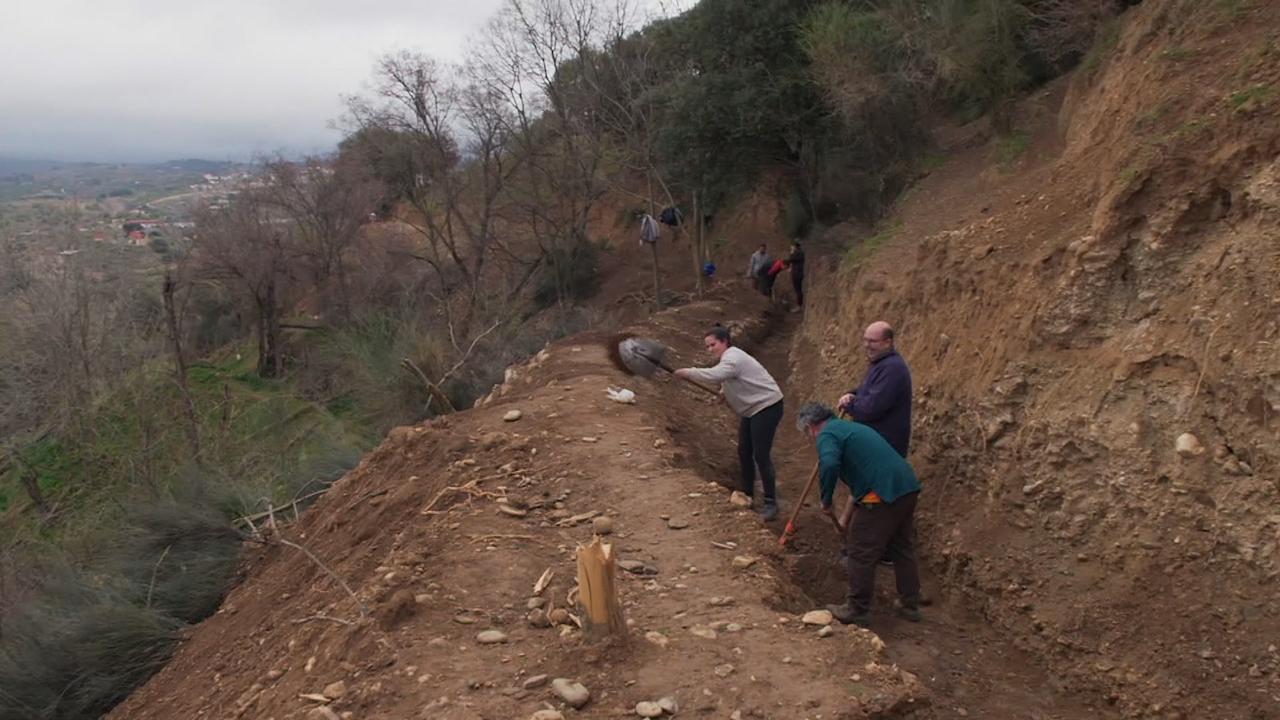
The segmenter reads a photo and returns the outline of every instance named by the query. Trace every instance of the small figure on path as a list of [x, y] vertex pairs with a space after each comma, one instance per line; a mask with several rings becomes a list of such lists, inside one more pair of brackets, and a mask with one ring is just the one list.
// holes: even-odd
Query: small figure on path
[[804, 303], [803, 283], [805, 270], [805, 255], [799, 240], [795, 240], [792, 244], [791, 252], [786, 261], [787, 266], [790, 270], [793, 289], [796, 297], [797, 307], [794, 311], [799, 311], [803, 309]]
[[754, 254], [750, 255], [747, 277], [752, 280], [757, 290], [764, 294], [769, 295], [766, 285], [767, 279], [767, 272], [772, 263], [772, 259], [768, 253], [767, 245], [762, 243]]

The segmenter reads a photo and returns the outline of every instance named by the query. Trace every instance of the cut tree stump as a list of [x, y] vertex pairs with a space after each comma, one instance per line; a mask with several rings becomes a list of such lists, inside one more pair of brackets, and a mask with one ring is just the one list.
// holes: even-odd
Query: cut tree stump
[[616, 574], [616, 563], [611, 544], [603, 542], [598, 535], [591, 543], [578, 547], [577, 560], [579, 591], [579, 603], [585, 613], [584, 630], [589, 637], [598, 638], [609, 636], [625, 638], [627, 629], [617, 591]]

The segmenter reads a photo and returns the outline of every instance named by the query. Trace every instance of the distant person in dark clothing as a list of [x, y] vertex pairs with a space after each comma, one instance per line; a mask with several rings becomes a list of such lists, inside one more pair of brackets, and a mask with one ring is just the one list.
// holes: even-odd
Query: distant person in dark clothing
[[803, 308], [804, 303], [803, 284], [805, 269], [805, 257], [803, 249], [798, 241], [793, 241], [791, 253], [787, 259], [787, 264], [790, 270], [793, 289], [797, 300], [797, 310]]
[[820, 497], [823, 512], [833, 516], [833, 500], [837, 482], [842, 481], [849, 488], [856, 510], [845, 526], [845, 551], [849, 582], [847, 598], [843, 605], [828, 605], [827, 609], [841, 622], [868, 626], [874, 590], [877, 561], [887, 557], [893, 561], [900, 603], [899, 614], [909, 620], [920, 622], [920, 587], [912, 531], [917, 500], [921, 488], [911, 467], [877, 432], [862, 424], [834, 418], [830, 409], [816, 403], [808, 403], [798, 411], [797, 426], [815, 441], [819, 459]]
[[839, 405], [852, 419], [876, 430], [904, 459], [908, 455], [911, 430], [912, 381], [909, 369], [905, 361], [894, 348], [894, 331], [887, 322], [877, 321], [867, 327], [863, 336], [864, 350], [870, 362], [868, 371], [860, 386], [839, 398]]

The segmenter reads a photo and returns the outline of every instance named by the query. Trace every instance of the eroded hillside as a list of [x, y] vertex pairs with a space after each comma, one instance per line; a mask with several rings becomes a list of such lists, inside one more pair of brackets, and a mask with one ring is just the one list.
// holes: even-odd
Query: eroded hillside
[[916, 438], [912, 459], [925, 480], [926, 552], [945, 582], [1052, 666], [1055, 686], [1102, 695], [1132, 717], [1276, 717], [1280, 706], [1280, 618], [1274, 603], [1280, 571], [1280, 515], [1276, 514], [1280, 445], [1280, 106], [1280, 17], [1274, 3], [1146, 2], [1125, 14], [1115, 49], [1027, 102], [1020, 119], [1029, 147], [1011, 160], [1008, 140], [986, 138], [977, 127], [942, 135], [948, 161], [916, 186], [881, 232], [815, 276], [815, 297], [793, 355], [801, 384], [829, 397], [853, 385], [863, 372], [857, 335], [872, 318], [892, 321], [916, 379]]

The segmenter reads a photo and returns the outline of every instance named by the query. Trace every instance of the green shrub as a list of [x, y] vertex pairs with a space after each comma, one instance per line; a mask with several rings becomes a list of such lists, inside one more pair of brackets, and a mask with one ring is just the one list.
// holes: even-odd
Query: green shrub
[[534, 302], [543, 309], [557, 303], [575, 303], [583, 301], [595, 293], [599, 287], [599, 259], [602, 246], [583, 239], [565, 248], [554, 248], [548, 253], [534, 292]]
[[782, 224], [782, 231], [787, 238], [801, 239], [807, 236], [812, 227], [814, 219], [804, 198], [799, 192], [792, 192], [789, 196], [783, 211]]

